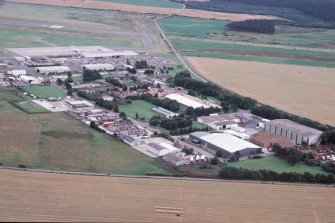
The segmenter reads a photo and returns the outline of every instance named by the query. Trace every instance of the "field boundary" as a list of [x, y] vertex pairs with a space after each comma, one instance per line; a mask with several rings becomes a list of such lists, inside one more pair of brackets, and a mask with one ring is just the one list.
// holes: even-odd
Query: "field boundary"
[[151, 179], [170, 180], [193, 181], [200, 181], [217, 182], [228, 183], [226, 182], [233, 183], [246, 183], [263, 184], [286, 185], [295, 186], [322, 187], [326, 187], [335, 188], [334, 184], [318, 184], [296, 183], [290, 183], [263, 181], [240, 180], [236, 180], [214, 179], [203, 178], [181, 177], [174, 177], [160, 176], [128, 175], [115, 174], [105, 173], [94, 173], [86, 172], [64, 171], [56, 170], [38, 169], [22, 168], [10, 167], [0, 166], [0, 170], [2, 169], [31, 172], [45, 173], [49, 173], [69, 175], [86, 176], [105, 177], [109, 177], [130, 178]]

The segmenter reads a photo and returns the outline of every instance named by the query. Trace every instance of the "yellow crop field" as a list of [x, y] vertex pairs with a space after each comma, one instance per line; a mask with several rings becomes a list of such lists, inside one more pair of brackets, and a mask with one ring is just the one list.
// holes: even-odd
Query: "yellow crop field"
[[320, 223], [333, 221], [335, 217], [335, 189], [329, 186], [282, 184], [265, 184], [248, 182], [226, 181], [216, 181], [181, 179], [152, 179], [121, 177], [76, 175], [70, 174], [46, 173], [16, 170], [0, 169], [0, 221], [61, 221], [112, 222], [207, 222], [236, 222], [240, 223], [245, 222], [316, 222]]
[[295, 114], [303, 116], [320, 122], [326, 124], [335, 125], [335, 68], [328, 68], [280, 64], [274, 64], [257, 62], [195, 57], [188, 57], [187, 59], [190, 63], [203, 77], [212, 82], [245, 96], [254, 98], [261, 102]]

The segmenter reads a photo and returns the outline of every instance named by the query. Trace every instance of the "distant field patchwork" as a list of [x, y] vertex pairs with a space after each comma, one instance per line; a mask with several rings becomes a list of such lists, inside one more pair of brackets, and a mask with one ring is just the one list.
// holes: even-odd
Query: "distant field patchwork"
[[101, 0], [101, 1], [118, 3], [127, 4], [137, 5], [146, 6], [162, 7], [171, 8], [181, 8], [182, 6], [181, 4], [167, 0], [129, 0]]
[[253, 97], [263, 103], [268, 104], [292, 113], [316, 120], [325, 124], [335, 125], [335, 93], [334, 89], [335, 77], [335, 68], [330, 68], [314, 67], [276, 64], [245, 61], [219, 59], [196, 57], [187, 57], [187, 59], [193, 67], [207, 79], [224, 87], [242, 95]]

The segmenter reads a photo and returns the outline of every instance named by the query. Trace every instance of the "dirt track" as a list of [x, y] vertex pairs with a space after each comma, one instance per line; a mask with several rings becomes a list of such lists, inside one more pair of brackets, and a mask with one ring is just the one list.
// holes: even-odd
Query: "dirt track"
[[263, 103], [268, 104], [292, 113], [316, 120], [322, 123], [333, 125], [335, 126], [335, 93], [334, 89], [335, 77], [335, 68], [328, 68], [305, 66], [265, 63], [257, 62], [195, 57], [188, 57], [187, 59], [194, 68], [208, 80], [243, 95], [252, 97]]
[[95, 9], [114, 10], [147, 14], [158, 14], [167, 15], [178, 14], [182, 11], [181, 15], [191, 17], [196, 17], [208, 19], [212, 19], [212, 18], [225, 20], [238, 21], [242, 21], [248, 19], [276, 19], [272, 16], [269, 16], [244, 14], [229, 13], [213, 12], [201, 10], [187, 9], [182, 10], [178, 9], [168, 8], [154, 7], [133, 5], [127, 4], [120, 4], [116, 3], [106, 2], [91, 0], [5, 0], [11, 2], [24, 3], [39, 4], [57, 6], [62, 6], [84, 8]]
[[13, 170], [0, 169], [0, 221], [73, 221], [146, 222], [237, 222], [331, 222], [335, 217], [335, 189], [331, 187], [315, 186], [281, 185], [219, 181], [205, 181], [166, 179], [148, 179], [98, 176], [87, 176], [32, 172]]

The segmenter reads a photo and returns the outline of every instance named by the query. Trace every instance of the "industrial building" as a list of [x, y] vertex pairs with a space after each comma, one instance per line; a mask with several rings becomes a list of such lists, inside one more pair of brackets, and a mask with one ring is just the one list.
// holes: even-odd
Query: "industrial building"
[[179, 151], [181, 151], [180, 150], [172, 145], [169, 144], [164, 142], [157, 144], [159, 143], [154, 143], [152, 142], [147, 144], [148, 146], [148, 151], [156, 156], [163, 156], [172, 152]]
[[207, 147], [216, 151], [222, 151], [226, 156], [230, 156], [237, 152], [239, 152], [241, 156], [246, 156], [257, 152], [257, 151], [260, 147], [256, 145], [226, 133], [211, 133], [213, 134], [206, 132], [194, 132], [189, 135], [189, 137], [192, 141], [196, 143], [200, 143], [206, 147]]
[[166, 117], [167, 118], [171, 118], [175, 116], [178, 116], [178, 114], [170, 111], [161, 107], [157, 107], [159, 108], [154, 108], [152, 109], [153, 111]]
[[320, 140], [321, 134], [322, 136], [322, 131], [308, 127], [287, 119], [276, 119], [265, 123], [265, 131], [271, 132], [275, 134], [286, 138], [292, 140], [294, 143], [299, 144], [305, 144], [309, 145], [314, 144], [318, 144]]
[[178, 166], [190, 164], [190, 160], [186, 155], [184, 152], [176, 151], [178, 152], [173, 152], [168, 154], [164, 156], [163, 155], [163, 160], [164, 160], [169, 163], [175, 166]]
[[27, 74], [26, 70], [11, 70], [13, 71], [8, 71], [8, 74], [10, 74], [17, 77], [18, 76], [22, 75], [26, 75]]
[[83, 65], [82, 68], [85, 69], [89, 70], [93, 70], [102, 71], [100, 70], [110, 71], [115, 70], [115, 67], [111, 64], [85, 64], [87, 65]]
[[87, 101], [81, 100], [72, 100], [66, 99], [68, 100], [64, 100], [75, 109], [78, 108], [83, 108], [91, 107], [95, 106], [91, 103]]
[[42, 74], [48, 75], [51, 74], [60, 74], [68, 72], [70, 72], [70, 69], [68, 67], [64, 66], [47, 66], [45, 67], [36, 67], [35, 70], [37, 73]]
[[18, 80], [22, 81], [26, 83], [33, 84], [40, 84], [43, 82], [38, 78], [32, 76], [22, 75], [18, 77]]
[[259, 132], [251, 136], [250, 141], [251, 142], [257, 145], [265, 148], [269, 148], [276, 144], [280, 145], [281, 147], [286, 148], [293, 147], [294, 145], [293, 141], [290, 140], [281, 136], [275, 134], [271, 132], [261, 131], [263, 132]]
[[85, 52], [81, 53], [83, 57], [88, 58], [93, 58], [97, 59], [102, 58], [107, 58], [109, 57], [114, 58], [118, 58], [122, 56], [134, 56], [138, 55], [138, 54], [132, 51], [106, 51], [104, 52]]
[[170, 94], [165, 96], [165, 97], [172, 100], [176, 100], [179, 103], [181, 110], [184, 110], [188, 108], [189, 107], [198, 108], [205, 107], [203, 108], [216, 107], [220, 107], [220, 106], [197, 98], [189, 95], [186, 95], [177, 93], [174, 93]]

